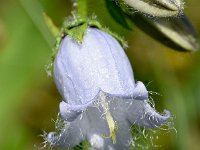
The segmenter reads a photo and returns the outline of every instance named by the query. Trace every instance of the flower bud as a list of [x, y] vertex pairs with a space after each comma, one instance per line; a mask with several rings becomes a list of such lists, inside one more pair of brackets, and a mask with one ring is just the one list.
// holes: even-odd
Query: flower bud
[[[192, 24], [187, 18], [184, 14], [181, 18], [173, 18], [170, 20], [159, 19], [155, 21], [151, 21], [152, 25], [162, 34], [170, 40], [176, 45], [178, 46], [177, 48], [178, 50], [190, 51], [194, 51], [198, 50], [199, 46], [198, 37], [196, 32]], [[169, 44], [173, 45], [170, 43], [169, 43]], [[180, 47], [179, 50], [178, 48], [179, 47]]]
[[197, 51], [199, 48], [198, 36], [196, 31], [190, 20], [183, 14], [181, 17], [174, 17], [169, 19], [163, 18], [157, 18], [153, 20], [151, 18], [142, 16], [143, 15], [135, 15], [129, 18], [133, 21], [135, 25], [147, 34], [158, 41], [165, 45], [174, 49], [174, 50], [192, 52]]
[[124, 10], [130, 12], [128, 13], [133, 13], [134, 11], [132, 10], [135, 10], [145, 14], [157, 17], [167, 17], [177, 15], [181, 12], [183, 8], [183, 4], [182, 0], [119, 0], [119, 1], [121, 5], [124, 9]]

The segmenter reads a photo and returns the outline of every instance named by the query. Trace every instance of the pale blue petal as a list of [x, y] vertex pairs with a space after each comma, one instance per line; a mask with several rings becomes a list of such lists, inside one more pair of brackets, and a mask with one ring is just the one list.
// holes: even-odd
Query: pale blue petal
[[68, 123], [66, 122], [64, 129], [59, 133], [54, 132], [50, 132], [47, 137], [47, 142], [51, 145], [49, 146], [58, 147], [64, 148], [62, 147], [71, 148], [79, 144], [85, 139], [84, 134], [82, 134], [81, 129], [79, 125], [79, 121], [77, 119], [76, 121]]
[[[63, 98], [63, 100], [60, 104], [60, 115], [65, 121], [65, 126], [61, 132], [56, 134], [53, 132], [49, 134], [47, 139], [51, 145], [63, 147], [72, 147], [78, 144], [83, 140], [88, 140], [95, 149], [114, 149], [118, 150], [128, 149], [131, 139], [130, 128], [132, 124], [136, 124], [145, 127], [151, 128], [163, 125], [167, 122], [170, 116], [168, 110], [164, 116], [156, 112], [148, 103], [148, 92], [143, 83], [139, 81], [135, 84], [132, 69], [128, 59], [124, 51], [118, 42], [111, 36], [104, 32], [94, 28], [88, 28], [82, 44], [76, 42], [75, 40], [68, 36], [64, 37], [54, 63], [54, 76], [57, 87]], [[105, 113], [103, 110], [102, 101], [102, 94], [107, 98], [103, 99], [108, 103], [110, 113], [117, 125], [118, 129], [116, 135], [117, 144], [113, 144], [112, 138], [104, 138], [110, 134], [108, 123], [105, 118]]]
[[104, 91], [106, 93], [120, 95], [128, 96], [133, 94], [133, 90], [135, 86], [132, 70], [128, 59], [119, 43], [112, 37], [106, 33], [94, 28], [89, 28], [85, 36], [82, 44], [77, 43], [76, 41], [67, 36], [64, 38], [54, 63], [54, 69], [55, 81], [57, 86], [65, 101], [71, 104], [76, 104], [78, 105], [85, 104], [93, 100], [100, 90]]
[[170, 115], [169, 111], [165, 110], [165, 113], [162, 115], [159, 113], [152, 107], [150, 105], [148, 102], [149, 101], [144, 101], [132, 100], [132, 102], [129, 102], [130, 106], [125, 108], [128, 108], [127, 113], [127, 117], [129, 121], [133, 124], [136, 124], [143, 127], [152, 128], [159, 127], [165, 124], [170, 119]]

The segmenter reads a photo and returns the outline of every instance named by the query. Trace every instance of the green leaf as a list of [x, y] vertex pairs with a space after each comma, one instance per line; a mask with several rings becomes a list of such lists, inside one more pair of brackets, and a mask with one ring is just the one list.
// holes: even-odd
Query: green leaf
[[[126, 36], [128, 33], [128, 32], [127, 28], [126, 28], [117, 22], [111, 14], [108, 8], [107, 9], [107, 4], [106, 0], [95, 1], [95, 5], [94, 2], [94, 0], [87, 0], [88, 2], [87, 1], [88, 7], [88, 15], [91, 16], [97, 16], [97, 20], [98, 20], [103, 23], [102, 24], [103, 26], [109, 28], [114, 32], [119, 34], [120, 35]], [[129, 23], [129, 20], [126, 22]]]
[[54, 43], [54, 39], [53, 37], [49, 31], [49, 30], [45, 22], [42, 14], [43, 14], [42, 8], [39, 2], [38, 1], [26, 0], [18, 0], [28, 16], [29, 16], [33, 23], [37, 28], [39, 30], [43, 37], [49, 45], [50, 46], [52, 46], [53, 41]]
[[110, 14], [117, 23], [118, 23], [127, 29], [131, 30], [130, 29], [130, 27], [129, 27], [127, 22], [125, 18], [125, 16], [123, 12], [116, 3], [115, 1], [111, 0], [104, 0], [106, 1], [106, 5], [108, 10]]
[[59, 33], [59, 29], [54, 23], [50, 17], [45, 13], [43, 13], [43, 16], [48, 28], [49, 28], [49, 29], [54, 37], [56, 37]]
[[[53, 45], [52, 41], [53, 37], [48, 30], [45, 25], [42, 14], [42, 11], [38, 5], [33, 5], [33, 3], [27, 3], [22, 5], [17, 1], [8, 1], [8, 7], [6, 7], [6, 13], [0, 14], [3, 19], [2, 20], [6, 26], [6, 33], [8, 33], [7, 45], [5, 47], [1, 52], [0, 59], [0, 71], [1, 69], [0, 80], [1, 85], [0, 88], [0, 107], [1, 105], [0, 113], [1, 123], [0, 132], [3, 138], [1, 138], [0, 143], [0, 149], [17, 150], [34, 149], [33, 146], [35, 144], [33, 138], [38, 138], [37, 133], [30, 132], [30, 127], [27, 123], [23, 118], [27, 114], [23, 114], [19, 111], [24, 108], [29, 100], [24, 98], [31, 86], [38, 84], [44, 84], [44, 79], [48, 79], [47, 78], [44, 67], [51, 52], [51, 45]], [[39, 98], [36, 95], [35, 99]], [[26, 11], [31, 11], [29, 13]]]

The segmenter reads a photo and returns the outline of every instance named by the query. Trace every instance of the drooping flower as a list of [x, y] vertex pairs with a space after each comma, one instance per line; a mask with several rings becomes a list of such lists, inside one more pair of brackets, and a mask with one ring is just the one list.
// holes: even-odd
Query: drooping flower
[[129, 61], [124, 51], [119, 43], [110, 35], [96, 28], [89, 27], [86, 32], [82, 43], [79, 43], [68, 35], [63, 38], [58, 52], [54, 61], [54, 74], [55, 82], [59, 91], [62, 96], [63, 100], [60, 104], [60, 114], [65, 124], [60, 133], [52, 132], [48, 134], [47, 139], [51, 146], [72, 148], [84, 140], [88, 140], [94, 149], [117, 149], [121, 150], [126, 149], [130, 146], [131, 134], [130, 127], [134, 124], [144, 127], [151, 128], [155, 128], [164, 125], [170, 117], [169, 111], [165, 111], [165, 115], [159, 114], [148, 102], [148, 92], [142, 81], [135, 82], [131, 66]]

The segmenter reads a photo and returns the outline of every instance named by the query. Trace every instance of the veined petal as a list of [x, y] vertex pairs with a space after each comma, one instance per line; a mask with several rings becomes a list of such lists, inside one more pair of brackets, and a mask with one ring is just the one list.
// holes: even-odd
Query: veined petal
[[[53, 132], [48, 134], [47, 140], [52, 146], [57, 147], [72, 147], [78, 144], [84, 140], [88, 140], [93, 148], [101, 150], [106, 149], [113, 149], [115, 150], [128, 149], [130, 145], [131, 137], [131, 126], [135, 124], [143, 127], [152, 128], [159, 127], [165, 124], [169, 120], [170, 116], [169, 112], [167, 110], [165, 115], [162, 115], [156, 112], [156, 110], [150, 106], [147, 100], [126, 99], [107, 96], [106, 93], [100, 93], [98, 98], [95, 103], [90, 105], [80, 114], [78, 113], [75, 119], [71, 120], [65, 121], [65, 126], [60, 133], [55, 133]], [[112, 131], [109, 127], [110, 121], [106, 117], [108, 113], [112, 117], [115, 124], [116, 131], [113, 136], [117, 139], [115, 144], [112, 138]], [[63, 107], [61, 111], [65, 111], [68, 112], [69, 107]], [[104, 103], [108, 104], [108, 108], [107, 106], [105, 110], [105, 107]]]
[[[127, 122], [126, 117], [122, 112], [122, 115], [118, 116], [114, 115], [111, 111], [111, 114], [116, 124], [117, 129], [116, 136], [116, 143], [112, 140], [109, 129], [107, 119], [106, 121], [105, 114], [106, 116], [105, 112], [99, 111], [99, 109], [98, 108], [90, 107], [84, 115], [83, 113], [83, 118], [85, 114], [86, 119], [87, 118], [84, 123], [82, 122], [81, 121], [82, 126], [82, 130], [86, 130], [87, 134], [87, 138], [93, 147], [99, 150], [109, 149], [118, 150], [124, 150], [128, 149], [130, 145], [129, 142], [131, 138], [130, 128], [130, 124]], [[98, 141], [94, 142], [95, 141], [94, 139], [96, 136], [97, 140], [100, 140], [99, 144]], [[89, 126], [86, 126], [85, 123], [86, 125], [89, 121]], [[112, 108], [110, 107], [109, 109], [111, 110]], [[102, 147], [99, 146], [101, 145]], [[122, 117], [123, 115], [123, 119]], [[86, 129], [87, 127], [87, 131]]]
[[165, 110], [163, 115], [162, 115], [159, 113], [149, 104], [147, 99], [142, 101], [141, 100], [133, 99], [122, 99], [118, 98], [120, 99], [110, 100], [110, 110], [114, 117], [115, 118], [120, 122], [124, 119], [121, 118], [125, 118], [127, 119], [123, 121], [128, 121], [129, 123], [133, 125], [134, 124], [144, 127], [151, 128], [159, 127], [165, 124], [170, 118], [170, 112], [166, 110]]
[[130, 104], [128, 108], [129, 108], [127, 112], [128, 118], [128, 119], [131, 123], [136, 124], [143, 127], [152, 128], [159, 127], [165, 124], [169, 120], [170, 116], [170, 115], [169, 111], [165, 110], [165, 114], [163, 115], [159, 114], [155, 109], [151, 107], [149, 103], [146, 101], [144, 101], [132, 100], [131, 104], [129, 101], [129, 105]]
[[82, 142], [85, 138], [83, 133], [82, 132], [79, 124], [79, 120], [77, 120], [73, 122], [65, 122], [65, 126], [64, 127], [60, 133], [52, 132], [50, 132], [46, 138], [47, 142], [51, 145], [49, 146], [58, 147], [65, 147], [70, 148], [75, 146]]
[[[115, 98], [108, 97], [106, 96], [105, 102], [109, 104], [109, 106], [108, 110], [104, 110], [103, 106], [102, 97], [100, 96], [96, 103], [92, 104], [93, 105], [88, 106], [86, 110], [82, 112], [82, 114], [76, 117], [77, 118], [73, 121], [65, 121], [66, 125], [65, 126], [62, 130], [61, 133], [57, 133], [53, 132], [48, 134], [47, 140], [52, 146], [57, 147], [65, 147], [69, 148], [74, 146], [84, 140], [88, 140], [92, 147], [98, 150], [109, 149], [118, 150], [116, 149], [123, 150], [128, 149], [130, 145], [129, 141], [131, 140], [130, 125], [126, 117], [125, 108], [120, 114], [121, 108], [121, 107], [117, 108], [118, 113], [114, 114], [113, 113], [113, 109], [114, 109], [111, 104], [111, 103], [115, 103]], [[112, 140], [108, 123], [110, 123], [106, 119], [106, 115], [107, 111], [110, 111], [113, 118], [116, 124], [117, 130], [115, 137], [116, 135], [116, 143], [113, 143], [113, 140]], [[68, 108], [66, 107], [66, 112]], [[103, 93], [100, 94], [104, 95]]]
[[156, 112], [147, 102], [148, 96], [148, 92], [143, 83], [139, 81], [135, 84], [131, 67], [128, 59], [119, 43], [111, 36], [104, 32], [93, 28], [88, 28], [83, 40], [83, 43], [79, 43], [70, 37], [68, 36], [64, 37], [54, 63], [54, 76], [57, 87], [63, 98], [63, 100], [60, 104], [60, 114], [65, 124], [60, 133], [51, 132], [47, 137], [47, 141], [53, 146], [70, 148], [78, 144], [83, 140], [87, 140], [90, 142], [91, 146], [98, 150], [108, 149], [112, 150], [113, 149], [119, 150], [128, 149], [131, 140], [130, 127], [133, 123], [145, 127], [151, 128], [160, 126], [166, 123], [169, 118], [169, 114], [163, 116]]
[[83, 112], [90, 106], [97, 102], [98, 99], [101, 99], [101, 94], [105, 95], [113, 99], [131, 99], [140, 100], [144, 100], [148, 99], [148, 92], [146, 88], [142, 82], [138, 81], [135, 86], [134, 91], [133, 89], [132, 95], [122, 95], [106, 93], [102, 91], [99, 91], [96, 97], [90, 102], [85, 104], [79, 105], [75, 105], [67, 103], [64, 101], [63, 100], [60, 104], [60, 114], [65, 121], [69, 121], [70, 122], [74, 120]]
[[88, 28], [87, 32], [83, 40], [83, 43], [81, 44], [75, 41], [75, 40], [68, 36], [65, 37], [62, 42], [54, 63], [54, 75], [56, 84], [59, 90], [62, 95], [64, 100], [70, 104], [77, 104], [75, 105], [85, 104], [93, 100], [100, 90], [110, 94], [123, 95], [132, 95], [133, 90], [135, 86], [132, 69], [128, 60], [128, 59], [119, 43], [111, 36], [106, 33], [94, 28]]

